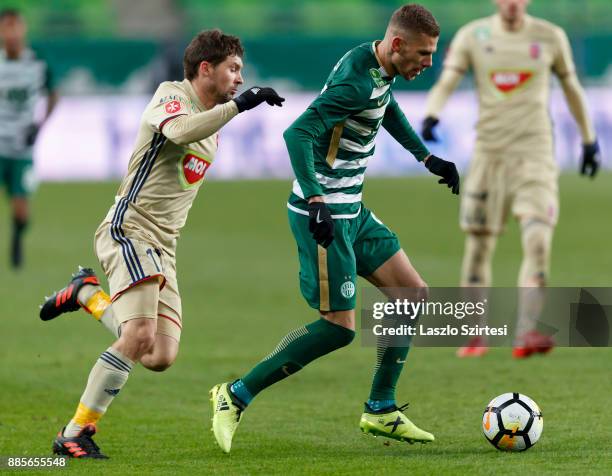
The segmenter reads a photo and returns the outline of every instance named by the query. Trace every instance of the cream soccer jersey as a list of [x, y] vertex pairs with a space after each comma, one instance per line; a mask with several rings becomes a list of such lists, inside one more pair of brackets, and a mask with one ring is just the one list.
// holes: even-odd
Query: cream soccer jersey
[[161, 84], [143, 113], [134, 150], [129, 162], [128, 171], [119, 188], [115, 201], [97, 232], [96, 239], [96, 252], [108, 278], [113, 296], [134, 284], [159, 274], [167, 278], [164, 261], [174, 260], [176, 240], [208, 169], [214, 160], [217, 149], [219, 128], [239, 112], [234, 100], [214, 107], [214, 121], [219, 125], [209, 137], [187, 144], [180, 144], [171, 141], [164, 136], [164, 128], [179, 116], [195, 114], [206, 110], [199, 100], [190, 82], [185, 80], [181, 82], [165, 82]]
[[[218, 143], [218, 131], [202, 140], [185, 145], [179, 145], [168, 140], [163, 134], [164, 125], [178, 116], [197, 113], [205, 110], [188, 80], [180, 82], [165, 82], [161, 84], [143, 114], [134, 150], [128, 165], [128, 171], [119, 188], [114, 205], [107, 215], [107, 220], [111, 221], [118, 235], [123, 225], [138, 227], [153, 235], [162, 246], [171, 246], [186, 221], [190, 209], [208, 169], [214, 160]], [[223, 109], [220, 114], [231, 117], [238, 113], [234, 101], [216, 107]]]
[[495, 15], [471, 22], [459, 30], [452, 42], [444, 66], [463, 72], [473, 69], [476, 84], [479, 104], [479, 114], [476, 149], [485, 152], [502, 151], [519, 153], [528, 152], [535, 160], [540, 153], [548, 160], [552, 160], [553, 143], [551, 122], [548, 111], [551, 71], [561, 78], [574, 72], [571, 49], [566, 35], [562, 29], [546, 21], [527, 16], [521, 30], [513, 32], [504, 30], [500, 16]]

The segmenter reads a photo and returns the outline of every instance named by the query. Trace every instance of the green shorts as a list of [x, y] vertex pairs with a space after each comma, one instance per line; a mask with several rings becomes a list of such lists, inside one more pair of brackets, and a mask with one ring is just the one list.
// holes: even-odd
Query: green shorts
[[5, 184], [9, 197], [27, 197], [34, 191], [35, 187], [33, 164], [33, 159], [17, 159], [0, 157], [0, 185]]
[[288, 211], [290, 227], [297, 243], [300, 266], [299, 279], [302, 294], [311, 307], [323, 311], [332, 311], [351, 310], [355, 308], [357, 276], [369, 276], [380, 266], [401, 249], [398, 237], [369, 210], [363, 206], [358, 216], [352, 219], [335, 219], [335, 239], [327, 249], [317, 245], [309, 230], [309, 217], [291, 210]]

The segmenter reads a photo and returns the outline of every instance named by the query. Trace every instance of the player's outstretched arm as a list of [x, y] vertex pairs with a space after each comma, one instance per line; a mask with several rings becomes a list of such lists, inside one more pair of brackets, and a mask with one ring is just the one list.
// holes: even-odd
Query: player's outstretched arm
[[464, 74], [457, 69], [448, 67], [443, 70], [441, 77], [431, 90], [427, 99], [425, 117], [422, 124], [422, 136], [424, 140], [435, 142], [438, 140], [434, 131], [435, 126], [439, 123], [439, 115], [451, 94], [461, 81]]
[[166, 119], [159, 128], [169, 140], [180, 145], [184, 145], [205, 139], [218, 131], [228, 122], [239, 113], [253, 108], [264, 102], [270, 105], [281, 106], [285, 99], [281, 97], [271, 88], [264, 88], [254, 87], [247, 90], [239, 96], [229, 102], [216, 106], [209, 110], [193, 114], [182, 114]]
[[458, 195], [460, 191], [460, 179], [455, 164], [451, 162], [442, 159], [434, 155], [431, 155], [425, 159], [425, 166], [430, 172], [438, 176], [442, 177], [437, 183], [448, 185], [446, 186], [451, 189], [452, 193]]
[[275, 90], [269, 87], [260, 87], [256, 86], [247, 90], [233, 100], [238, 107], [239, 113], [253, 108], [264, 102], [264, 101], [271, 106], [275, 105], [281, 107], [285, 99], [277, 94]]
[[583, 143], [583, 150], [581, 168], [581, 174], [594, 177], [600, 165], [599, 151], [594, 128], [589, 116], [584, 91], [577, 78], [571, 47], [566, 33], [560, 28], [556, 28], [554, 38], [557, 53], [553, 63], [553, 71], [559, 79], [570, 110], [579, 127]]
[[437, 138], [434, 132], [434, 128], [439, 122], [440, 114], [443, 108], [451, 94], [458, 85], [466, 72], [471, 66], [472, 61], [471, 54], [471, 50], [473, 46], [473, 35], [471, 31], [471, 26], [466, 25], [457, 32], [451, 43], [446, 57], [444, 63], [444, 69], [438, 81], [430, 91], [427, 99], [426, 106], [425, 118], [422, 124], [422, 136], [424, 140], [429, 141], [437, 142]]
[[593, 178], [596, 174], [600, 165], [599, 148], [592, 123], [589, 116], [584, 91], [575, 74], [573, 73], [561, 78], [561, 83], [569, 108], [580, 130], [583, 144], [580, 173], [583, 175], [587, 175]]
[[383, 118], [382, 126], [389, 132], [391, 136], [407, 150], [413, 154], [420, 162], [430, 155], [430, 153], [410, 124], [392, 94], [391, 96]]

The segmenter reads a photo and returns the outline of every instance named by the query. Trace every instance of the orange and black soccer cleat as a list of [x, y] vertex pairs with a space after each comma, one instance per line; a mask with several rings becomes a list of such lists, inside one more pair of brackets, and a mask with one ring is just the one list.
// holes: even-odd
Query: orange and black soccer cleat
[[96, 432], [96, 426], [90, 423], [85, 426], [76, 437], [67, 437], [63, 436], [64, 428], [58, 434], [53, 443], [52, 450], [54, 454], [67, 456], [73, 458], [109, 459], [108, 457], [100, 452], [98, 445], [93, 441], [92, 437]]
[[536, 353], [545, 354], [551, 351], [556, 346], [552, 337], [541, 333], [535, 330], [526, 333], [516, 339], [512, 354], [514, 358], [526, 358]]
[[459, 348], [456, 353], [457, 357], [463, 358], [468, 357], [480, 357], [488, 352], [489, 348], [485, 339], [481, 336], [477, 336], [470, 339], [465, 346]]
[[81, 306], [77, 299], [78, 292], [86, 284], [99, 285], [99, 281], [92, 268], [79, 268], [78, 272], [73, 275], [68, 285], [59, 291], [54, 293], [49, 297], [45, 297], [45, 301], [40, 307], [40, 320], [47, 321], [53, 319], [64, 313], [78, 310]]

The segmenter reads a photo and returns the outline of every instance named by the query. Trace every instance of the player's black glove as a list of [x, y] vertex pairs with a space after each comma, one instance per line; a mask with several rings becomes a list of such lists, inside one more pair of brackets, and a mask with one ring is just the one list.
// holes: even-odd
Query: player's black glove
[[334, 238], [334, 221], [326, 204], [322, 202], [312, 202], [308, 204], [309, 218], [309, 230], [313, 235], [313, 237], [318, 244], [326, 248], [331, 244]]
[[582, 160], [580, 173], [583, 175], [587, 175], [594, 178], [599, 168], [601, 160], [599, 146], [597, 141], [590, 144], [584, 144], [583, 147]]
[[32, 124], [26, 129], [25, 136], [25, 145], [28, 146], [33, 146], [36, 141], [40, 128], [37, 124]]
[[256, 86], [247, 90], [237, 97], [233, 99], [237, 105], [239, 112], [242, 112], [253, 108], [265, 101], [271, 106], [281, 106], [285, 99], [279, 96], [274, 89], [267, 87], [260, 87]]
[[434, 134], [434, 130], [435, 126], [439, 123], [439, 119], [432, 116], [428, 116], [423, 120], [422, 127], [422, 136], [425, 141], [438, 142], [436, 135]]
[[432, 173], [441, 177], [442, 177], [437, 183], [445, 184], [451, 189], [453, 194], [459, 194], [460, 186], [460, 179], [454, 163], [442, 159], [432, 154], [425, 163], [426, 168]]

